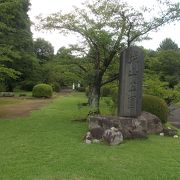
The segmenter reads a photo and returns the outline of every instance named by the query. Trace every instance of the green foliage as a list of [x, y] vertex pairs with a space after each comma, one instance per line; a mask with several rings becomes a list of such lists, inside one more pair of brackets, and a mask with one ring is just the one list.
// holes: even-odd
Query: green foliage
[[106, 85], [102, 87], [101, 90], [101, 96], [104, 97], [108, 97], [111, 93], [111, 87], [107, 85]]
[[[32, 75], [33, 63], [33, 57], [34, 59], [33, 50], [33, 45], [32, 34], [30, 30], [30, 25], [31, 25], [29, 17], [27, 13], [29, 9], [29, 0], [8, 0], [0, 2], [0, 74], [3, 78], [3, 80], [6, 84], [7, 90], [13, 91], [14, 86], [20, 81], [23, 81]], [[18, 81], [17, 81], [17, 77], [19, 77]]]
[[163, 40], [160, 44], [158, 50], [157, 48], [158, 51], [167, 50], [173, 50], [177, 51], [179, 49], [177, 44], [170, 38], [167, 38]]
[[[169, 23], [178, 19], [180, 15], [180, 8], [178, 3], [170, 3], [157, 0], [156, 5], [151, 10], [148, 6], [140, 9], [136, 9], [123, 2], [119, 3], [119, 0], [100, 0], [102, 1], [93, 0], [91, 1], [87, 1], [80, 7], [82, 8], [74, 7], [73, 11], [69, 13], [58, 12], [44, 18], [39, 16], [40, 24], [40, 28], [48, 30], [57, 30], [61, 33], [75, 33], [81, 36], [84, 40], [82, 45], [74, 46], [74, 50], [76, 50], [76, 54], [80, 55], [80, 57], [84, 57], [77, 63], [82, 70], [86, 83], [93, 89], [98, 90], [90, 92], [91, 99], [90, 104], [95, 111], [99, 113], [99, 104], [100, 94], [99, 90], [102, 85], [113, 80], [117, 72], [112, 73], [107, 73], [105, 72], [112, 68], [110, 67], [116, 60], [117, 54], [138, 41], [148, 39], [148, 33], [153, 30], [154, 30], [163, 25]], [[152, 18], [145, 18], [148, 14]], [[161, 9], [163, 5], [163, 14]], [[112, 77], [107, 76], [110, 74]], [[154, 8], [160, 8], [155, 10]], [[96, 95], [92, 94], [96, 92]]]
[[117, 86], [117, 85], [113, 83], [108, 83], [110, 84], [107, 84], [101, 87], [101, 97], [107, 97], [112, 95], [110, 94], [113, 94], [115, 88], [116, 90]]
[[54, 92], [60, 92], [60, 87], [59, 83], [55, 82], [51, 84], [52, 88]]
[[44, 97], [48, 98], [52, 97], [53, 91], [52, 87], [50, 85], [46, 84], [39, 84], [33, 87], [32, 95], [35, 97]]
[[35, 81], [29, 80], [25, 80], [27, 81], [23, 81], [20, 83], [20, 87], [22, 90], [31, 91], [32, 91], [34, 86], [37, 84]]
[[155, 75], [151, 73], [146, 73], [144, 77], [144, 87], [143, 85], [144, 94], [147, 94], [157, 96], [165, 100], [167, 104], [175, 103], [180, 101], [180, 97], [179, 93], [177, 89], [170, 89], [168, 86], [168, 82], [166, 82], [160, 81], [158, 75]]
[[160, 118], [160, 119], [163, 124], [167, 122], [169, 110], [168, 111], [168, 107], [165, 101], [162, 99], [158, 97], [150, 95], [144, 95], [143, 97], [142, 106], [142, 110], [153, 114]]
[[34, 52], [42, 65], [44, 63], [47, 61], [52, 60], [52, 59], [54, 55], [54, 49], [51, 43], [41, 38], [39, 38], [35, 40], [34, 43]]
[[0, 92], [2, 92], [6, 91], [6, 87], [5, 87], [4, 83], [0, 83]]

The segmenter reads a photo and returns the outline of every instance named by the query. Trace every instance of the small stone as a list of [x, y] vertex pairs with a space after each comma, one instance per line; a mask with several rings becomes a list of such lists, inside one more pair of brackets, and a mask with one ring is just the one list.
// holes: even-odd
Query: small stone
[[91, 142], [96, 143], [100, 143], [100, 140], [96, 139], [92, 139], [94, 140]]
[[178, 137], [178, 135], [174, 135], [173, 137], [177, 139]]
[[86, 137], [85, 135], [85, 139], [90, 140], [94, 139], [93, 138], [90, 132], [87, 132]]
[[92, 134], [89, 132], [87, 132], [86, 136], [90, 136]]
[[164, 133], [160, 133], [160, 136], [164, 136]]
[[91, 144], [91, 140], [86, 139], [85, 142], [87, 144]]

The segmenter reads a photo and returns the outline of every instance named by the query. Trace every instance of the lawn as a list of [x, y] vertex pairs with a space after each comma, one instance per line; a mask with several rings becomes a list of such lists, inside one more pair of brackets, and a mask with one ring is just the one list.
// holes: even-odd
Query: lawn
[[32, 112], [29, 117], [5, 120], [0, 120], [0, 180], [68, 180], [72, 179], [77, 180], [94, 180], [98, 179], [107, 180], [125, 180], [129, 179], [138, 180], [160, 179], [165, 180], [174, 179], [180, 179], [180, 140], [167, 137], [155, 136], [151, 136], [146, 140], [133, 140], [127, 141], [120, 145], [111, 147], [104, 144], [94, 144], [88, 145], [84, 143], [82, 139], [88, 128], [87, 123], [74, 121], [74, 119], [83, 118], [89, 112], [87, 108], [78, 109], [77, 103], [86, 102], [84, 95], [80, 94], [73, 94], [66, 96], [59, 96], [51, 103], [39, 110]]

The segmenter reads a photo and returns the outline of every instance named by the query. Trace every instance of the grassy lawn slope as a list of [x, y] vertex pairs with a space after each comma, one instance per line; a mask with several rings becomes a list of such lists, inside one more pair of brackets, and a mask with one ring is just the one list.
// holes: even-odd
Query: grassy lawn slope
[[88, 128], [86, 123], [72, 121], [75, 119], [85, 116], [88, 110], [87, 108], [78, 109], [77, 104], [86, 101], [85, 97], [81, 94], [74, 94], [67, 96], [60, 96], [52, 103], [38, 111], [33, 111], [30, 117], [5, 120], [0, 120], [0, 180], [48, 180], [67, 179], [108, 180], [112, 179], [123, 180], [131, 179], [136, 180], [146, 180], [150, 179], [154, 180], [158, 179], [167, 180], [171, 179], [175, 180], [180, 178], [180, 140], [166, 137], [152, 136], [146, 140], [135, 140], [127, 141], [121, 145], [112, 147], [102, 144], [94, 144], [88, 145], [84, 144], [82, 139]]

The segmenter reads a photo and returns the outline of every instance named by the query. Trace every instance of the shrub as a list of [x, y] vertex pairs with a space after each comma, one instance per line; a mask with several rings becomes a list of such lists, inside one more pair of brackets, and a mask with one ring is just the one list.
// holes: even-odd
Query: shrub
[[6, 88], [4, 84], [2, 83], [0, 83], [0, 92], [2, 92], [6, 91]]
[[27, 91], [32, 91], [33, 87], [35, 86], [37, 82], [31, 81], [27, 81], [29, 80], [25, 81], [24, 81], [20, 83], [20, 89]]
[[110, 96], [111, 92], [111, 87], [112, 86], [106, 85], [102, 87], [101, 90], [101, 95], [102, 97], [106, 97]]
[[51, 85], [54, 92], [59, 92], [60, 91], [60, 87], [59, 83], [55, 83], [51, 84]]
[[168, 111], [169, 113], [168, 107], [165, 101], [162, 99], [158, 97], [150, 95], [144, 95], [143, 97], [142, 106], [142, 110], [145, 111], [146, 111], [155, 115], [160, 118], [160, 119], [162, 123], [166, 123], [167, 121], [168, 115]]
[[51, 86], [47, 84], [39, 84], [33, 87], [32, 95], [35, 97], [44, 97], [48, 98], [52, 97], [53, 91]]

